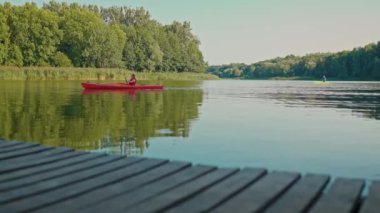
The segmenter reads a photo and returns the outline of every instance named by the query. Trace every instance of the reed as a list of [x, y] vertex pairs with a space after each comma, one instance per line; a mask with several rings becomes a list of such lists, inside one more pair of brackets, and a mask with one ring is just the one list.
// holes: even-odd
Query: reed
[[133, 72], [137, 75], [139, 80], [207, 80], [218, 79], [218, 77], [214, 75], [203, 73], [187, 73], [165, 72], [135, 72], [127, 69], [111, 68], [85, 68], [63, 67], [22, 67], [4, 66], [0, 66], [0, 80], [123, 80], [130, 77]]

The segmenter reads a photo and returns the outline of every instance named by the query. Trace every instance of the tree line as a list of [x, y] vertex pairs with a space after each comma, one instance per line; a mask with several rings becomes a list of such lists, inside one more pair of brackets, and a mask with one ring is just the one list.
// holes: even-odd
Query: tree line
[[0, 5], [0, 65], [15, 66], [96, 67], [98, 68], [113, 67], [125, 68], [136, 71], [151, 71], [158, 72], [162, 71], [175, 72], [202, 72], [206, 71], [206, 65], [199, 47], [200, 43], [197, 37], [192, 34], [190, 22], [175, 22], [164, 25], [151, 18], [150, 13], [143, 8], [115, 7], [106, 8], [95, 5], [80, 5], [76, 3], [69, 4], [52, 1], [40, 7], [33, 3], [26, 3], [20, 6], [15, 6], [8, 2]]
[[321, 53], [309, 54], [301, 57], [292, 55], [259, 62], [248, 65], [241, 63], [237, 63], [226, 65], [208, 66], [208, 72], [223, 78], [233, 78], [254, 79], [279, 77], [288, 78], [311, 78], [309, 79], [321, 78], [324, 74], [327, 78], [334, 79], [353, 79], [380, 80], [380, 41], [376, 45], [374, 42], [363, 47], [355, 48], [350, 51], [343, 51], [335, 53]]

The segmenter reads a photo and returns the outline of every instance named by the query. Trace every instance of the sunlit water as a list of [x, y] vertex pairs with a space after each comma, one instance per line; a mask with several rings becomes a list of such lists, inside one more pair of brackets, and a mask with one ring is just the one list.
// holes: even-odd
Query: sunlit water
[[161, 158], [230, 167], [263, 167], [273, 170], [297, 171], [307, 173], [326, 173], [334, 176], [357, 177], [372, 179], [380, 179], [380, 83], [368, 82], [333, 82], [325, 84], [309, 81], [254, 81], [221, 80], [198, 82], [165, 82], [166, 87], [164, 91], [113, 92], [109, 91], [83, 91], [78, 82], [46, 82], [2, 81], [0, 87], [0, 137], [11, 140], [30, 141], [51, 145], [71, 147], [81, 150]]

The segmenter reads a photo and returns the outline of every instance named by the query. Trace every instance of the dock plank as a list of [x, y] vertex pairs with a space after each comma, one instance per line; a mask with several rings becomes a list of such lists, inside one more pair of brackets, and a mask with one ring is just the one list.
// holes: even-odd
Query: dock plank
[[362, 209], [361, 207], [360, 213], [378, 213], [380, 210], [380, 181], [373, 181], [370, 186], [369, 191], [367, 198], [364, 203]]
[[364, 180], [355, 179], [337, 178], [333, 183], [329, 191], [321, 197], [315, 205], [310, 212], [313, 213], [349, 213], [353, 211], [359, 202], [361, 193], [363, 189], [364, 185]]
[[[82, 169], [87, 167], [75, 168], [81, 165], [75, 165], [80, 164], [90, 160], [96, 159], [97, 158], [106, 156], [106, 154], [96, 153], [91, 153], [75, 152], [75, 155], [68, 159], [64, 159], [57, 162], [53, 162], [49, 164], [45, 164], [42, 166], [33, 167], [15, 171], [5, 173], [0, 176], [0, 182], [8, 182], [27, 177], [28, 180], [32, 175], [38, 174], [42, 174], [46, 172], [50, 172], [50, 174], [59, 173], [55, 175], [62, 175], [76, 170], [72, 169]], [[68, 166], [72, 166], [71, 168], [67, 168]]]
[[187, 169], [181, 171], [151, 184], [146, 185], [133, 191], [114, 197], [110, 200], [106, 200], [106, 202], [102, 202], [97, 205], [94, 205], [88, 208], [82, 209], [81, 210], [82, 213], [88, 212], [89, 213], [96, 211], [101, 212], [119, 212], [128, 207], [134, 204], [136, 204], [150, 198], [163, 193], [171, 189], [191, 181], [204, 175], [216, 169], [216, 167], [206, 166], [200, 166], [194, 166]]
[[165, 211], [172, 213], [180, 213], [205, 212], [210, 210], [220, 204], [234, 195], [250, 184], [256, 181], [264, 175], [265, 175], [266, 171], [265, 169], [260, 169], [246, 168], [230, 177], [211, 187], [198, 195], [193, 197], [185, 202], [170, 209]]
[[[70, 173], [72, 174], [40, 182], [20, 188], [8, 191], [4, 193], [0, 193], [0, 204], [9, 202], [27, 197], [32, 195], [41, 193], [56, 189], [71, 184], [89, 179], [97, 175], [103, 174], [112, 171], [121, 167], [127, 166], [145, 159], [137, 159], [133, 158], [127, 159], [122, 159], [118, 157], [114, 157], [109, 156], [108, 158], [98, 159], [98, 161], [103, 160], [102, 164], [91, 165], [94, 166], [85, 170], [76, 170], [75, 173]], [[37, 179], [40, 181], [42, 179]]]
[[[9, 204], [4, 205], [4, 208], [19, 212], [30, 211], [36, 210], [43, 207], [53, 204], [66, 199], [77, 196], [98, 188], [106, 186], [119, 181], [126, 178], [134, 176], [143, 172], [159, 166], [167, 162], [167, 160], [163, 160], [149, 159], [150, 160], [145, 160], [126, 167], [120, 167], [116, 170], [105, 173], [100, 175], [94, 176], [87, 180], [82, 182], [74, 183], [58, 189], [41, 194], [36, 195]], [[125, 164], [128, 160], [124, 160]]]
[[17, 143], [19, 144], [15, 144], [10, 146], [2, 147], [0, 150], [0, 154], [6, 153], [8, 152], [12, 152], [25, 149], [32, 147], [39, 146], [38, 144], [21, 143]]
[[7, 159], [22, 157], [40, 152], [46, 151], [54, 148], [50, 147], [40, 146], [34, 146], [32, 147], [28, 147], [27, 149], [23, 149], [10, 152], [1, 153], [0, 156], [0, 161]]
[[201, 177], [183, 185], [175, 188], [167, 192], [151, 198], [144, 201], [136, 205], [124, 209], [124, 212], [159, 212], [164, 211], [169, 208], [181, 202], [190, 197], [191, 197], [226, 178], [239, 171], [236, 169], [227, 169], [223, 168], [209, 173]]
[[117, 196], [139, 188], [144, 185], [157, 181], [163, 178], [173, 174], [191, 166], [191, 163], [177, 162], [170, 162], [159, 167], [148, 171], [139, 175], [126, 179], [120, 181], [107, 187], [100, 188], [75, 198], [70, 199], [56, 204], [43, 209], [39, 210], [40, 213], [47, 212], [47, 213], [55, 211], [55, 213], [64, 212], [73, 212], [78, 211], [81, 209], [86, 208]]
[[50, 156], [55, 156], [69, 152], [73, 152], [73, 150], [68, 148], [53, 148], [51, 149], [31, 155], [27, 155], [17, 158], [8, 159], [4, 160], [1, 161], [2, 164], [0, 165], [4, 165], [6, 164], [10, 165], [21, 162], [27, 162], [35, 160], [39, 160], [43, 158], [52, 157]]
[[272, 172], [262, 178], [258, 181], [249, 186], [238, 194], [219, 206], [210, 212], [233, 212], [237, 210], [240, 212], [257, 212], [261, 211], [270, 204], [279, 196], [293, 184], [300, 176], [298, 173], [282, 172]]
[[[37, 176], [39, 177], [34, 178], [30, 176], [25, 180], [26, 179], [20, 179], [12, 181], [4, 182], [0, 182], [0, 192], [3, 191], [9, 190], [20, 187], [26, 186], [26, 185], [34, 183], [38, 181], [45, 180], [42, 175]], [[28, 164], [25, 165], [23, 164], [16, 168], [24, 169], [22, 168], [27, 168], [44, 165], [48, 163], [53, 163], [58, 161], [62, 161], [69, 158], [73, 157], [78, 156], [79, 153], [75, 153], [71, 152], [66, 154], [53, 157], [50, 159], [44, 159], [39, 161], [31, 162], [32, 166]], [[50, 178], [52, 174], [50, 172]], [[11, 171], [16, 171], [14, 170], [8, 170]], [[1, 167], [0, 170], [1, 172]]]
[[1, 141], [0, 146], [0, 150], [6, 148], [20, 146], [26, 143], [15, 142], [11, 141]]
[[269, 213], [279, 213], [277, 212], [286, 213], [298, 213], [305, 212], [313, 203], [318, 197], [321, 193], [324, 188], [327, 184], [329, 180], [329, 176], [325, 175], [319, 175], [309, 174], [304, 177], [298, 181], [282, 196], [272, 205], [264, 212]]
[[[76, 154], [78, 153], [66, 151], [68, 152], [60, 152], [56, 154], [58, 155], [43, 156], [39, 158], [32, 158], [26, 161], [10, 161], [1, 162], [0, 167], [0, 174], [4, 173], [18, 170], [23, 169], [30, 167], [33, 167], [61, 160], [72, 157], [78, 155]], [[50, 152], [49, 154], [54, 154], [50, 150], [46, 152]]]

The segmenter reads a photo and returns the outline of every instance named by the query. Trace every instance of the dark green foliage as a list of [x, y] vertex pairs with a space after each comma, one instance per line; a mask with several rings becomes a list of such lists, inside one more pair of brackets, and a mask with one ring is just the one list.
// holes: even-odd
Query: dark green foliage
[[125, 62], [125, 66], [129, 69], [138, 71], [151, 70], [155, 70], [156, 66], [162, 62], [162, 58], [163, 54], [159, 46], [157, 41], [152, 36], [148, 29], [137, 26], [136, 27], [132, 26], [128, 26], [126, 30], [127, 37], [126, 42], [124, 49], [123, 56], [123, 61]]
[[188, 22], [181, 23], [177, 22], [173, 22], [172, 24], [164, 26], [164, 28], [159, 32], [158, 37], [159, 44], [164, 54], [161, 65], [159, 63], [159, 69], [166, 71], [172, 70], [180, 72], [186, 72], [190, 71], [201, 72], [205, 69], [206, 65], [203, 61], [203, 56], [199, 49], [200, 42], [195, 36], [191, 34], [191, 30], [190, 23]]
[[52, 64], [53, 66], [60, 67], [72, 67], [73, 65], [71, 61], [65, 54], [61, 52], [57, 52], [52, 59], [51, 65]]
[[[22, 65], [29, 66], [44, 66], [48, 65], [51, 58], [55, 53], [62, 37], [62, 32], [58, 26], [58, 16], [55, 14], [47, 10], [37, 8], [35, 4], [26, 3], [24, 6], [14, 6], [10, 8], [9, 14], [7, 19], [10, 35], [10, 42], [14, 47], [12, 48], [20, 51], [22, 56]], [[14, 60], [18, 60], [15, 57]]]
[[5, 4], [4, 8], [1, 4], [0, 6], [0, 64], [4, 63], [7, 58], [9, 46], [9, 41], [10, 37], [9, 28], [6, 22], [7, 20], [8, 12], [6, 8], [7, 7]]
[[206, 69], [206, 65], [199, 47], [200, 42], [191, 32], [190, 22], [181, 23], [177, 22], [167, 25], [162, 25], [151, 18], [149, 13], [142, 8], [133, 9], [125, 7], [99, 8], [91, 5], [86, 7], [99, 14], [108, 22], [115, 22], [123, 27], [127, 37], [123, 54], [123, 60], [126, 67], [133, 70], [142, 71], [146, 70], [153, 71], [166, 71], [189, 72], [204, 72]]
[[13, 44], [10, 44], [8, 53], [7, 57], [6, 62], [7, 65], [16, 66], [22, 66], [23, 64], [23, 56], [21, 51], [19, 47]]
[[336, 53], [321, 53], [311, 54], [301, 57], [290, 55], [283, 58], [277, 58], [255, 63], [250, 65], [240, 64], [234, 64], [215, 66], [211, 66], [208, 68], [208, 72], [224, 78], [242, 78], [249, 79], [272, 78], [278, 77], [289, 78], [299, 78], [320, 79], [324, 74], [327, 78], [334, 79], [367, 79], [380, 80], [380, 42], [376, 44], [370, 44], [360, 48], [356, 48], [351, 51], [344, 51]]
[[105, 24], [101, 18], [101, 17], [88, 10], [75, 7], [65, 11], [62, 24], [63, 26], [64, 36], [62, 42], [61, 49], [71, 60], [75, 66], [86, 67], [116, 67], [121, 66], [121, 60], [122, 52], [125, 41], [125, 33], [121, 30], [119, 26], [109, 25]]
[[141, 71], [203, 72], [207, 69], [202, 54], [199, 49], [199, 41], [191, 32], [190, 22], [181, 23], [175, 22], [169, 25], [163, 25], [151, 18], [149, 13], [142, 8], [114, 7], [104, 8], [93, 5], [82, 6], [76, 3], [70, 4], [51, 1], [39, 9], [35, 4], [27, 3], [22, 6], [14, 6], [9, 3], [0, 4], [0, 65], [35, 66], [65, 66], [88, 67], [124, 67], [132, 70]]

